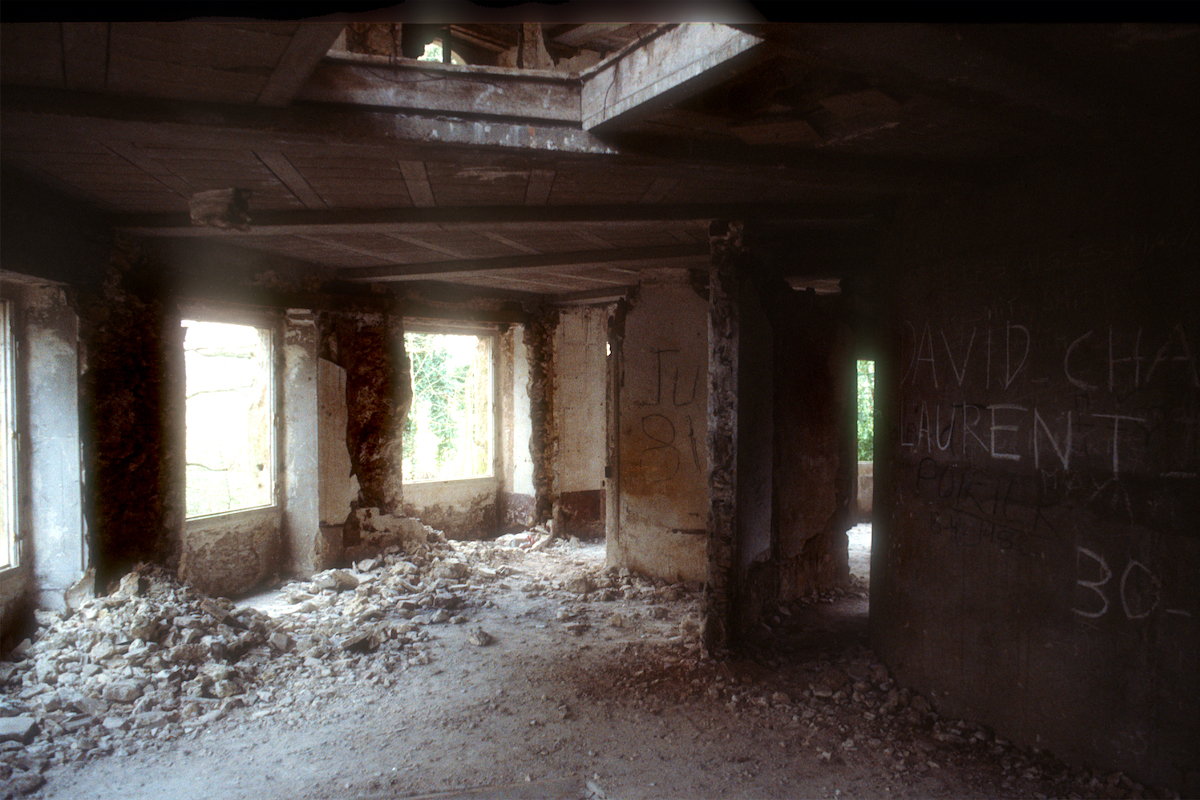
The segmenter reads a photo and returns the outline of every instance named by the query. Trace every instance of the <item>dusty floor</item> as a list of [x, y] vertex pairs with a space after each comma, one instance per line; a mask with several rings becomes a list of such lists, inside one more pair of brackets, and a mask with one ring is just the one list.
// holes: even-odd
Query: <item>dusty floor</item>
[[[46, 783], [31, 796], [60, 800], [94, 798], [210, 799], [457, 797], [677, 798], [1138, 796], [1142, 789], [1123, 777], [1067, 768], [1047, 755], [1022, 752], [982, 728], [939, 718], [924, 700], [893, 685], [885, 669], [865, 647], [866, 597], [861, 589], [783, 607], [737, 656], [721, 663], [701, 656], [696, 637], [700, 598], [697, 587], [651, 585], [604, 571], [603, 544], [560, 544], [539, 552], [490, 544], [449, 545], [457, 558], [496, 579], [460, 592], [465, 601], [444, 623], [425, 625], [424, 658], [386, 671], [364, 659], [310, 659], [278, 673], [240, 708], [184, 733], [177, 725], [127, 737], [112, 754], [42, 767]], [[273, 614], [297, 613], [279, 591], [254, 601]], [[857, 573], [869, 551], [869, 528], [851, 537]]]

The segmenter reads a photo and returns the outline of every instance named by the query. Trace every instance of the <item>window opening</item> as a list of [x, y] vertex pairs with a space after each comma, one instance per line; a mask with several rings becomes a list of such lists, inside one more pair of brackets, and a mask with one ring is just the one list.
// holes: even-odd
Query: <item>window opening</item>
[[410, 481], [462, 479], [491, 476], [494, 431], [492, 361], [493, 337], [485, 335], [410, 332], [405, 334], [405, 347], [412, 364], [413, 402], [404, 430], [403, 467], [405, 479]]
[[[423, 54], [417, 60], [441, 63], [445, 62], [444, 55], [443, 44], [441, 39], [435, 39], [425, 45]], [[466, 65], [465, 61], [458, 53], [451, 50], [449, 62], [456, 65]]]
[[17, 464], [17, 443], [15, 374], [16, 346], [13, 334], [11, 304], [0, 300], [0, 439], [0, 478], [3, 482], [0, 493], [0, 569], [12, 568], [18, 564]]
[[874, 405], [875, 375], [875, 362], [871, 360], [858, 360], [856, 364], [857, 472], [855, 487], [855, 525], [848, 530], [849, 561], [851, 574], [865, 582], [869, 581], [870, 554], [872, 538], [871, 513], [873, 502]]
[[272, 337], [270, 329], [224, 323], [183, 320], [186, 381], [186, 516], [190, 518], [274, 505], [275, 467]]

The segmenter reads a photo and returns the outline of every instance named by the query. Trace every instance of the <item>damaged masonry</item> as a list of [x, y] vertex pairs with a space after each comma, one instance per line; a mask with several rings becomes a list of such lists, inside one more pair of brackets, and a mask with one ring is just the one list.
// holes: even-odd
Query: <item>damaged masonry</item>
[[552, 9], [543, 23], [368, 19], [0, 23], [3, 213], [0, 259], [0, 797], [845, 797], [1177, 797], [1200, 793], [1199, 637], [1200, 299], [1196, 130], [1200, 25], [1128, 24], [1021, 26], [774, 23], [733, 2], [706, 21], [578, 22], [586, 7]]

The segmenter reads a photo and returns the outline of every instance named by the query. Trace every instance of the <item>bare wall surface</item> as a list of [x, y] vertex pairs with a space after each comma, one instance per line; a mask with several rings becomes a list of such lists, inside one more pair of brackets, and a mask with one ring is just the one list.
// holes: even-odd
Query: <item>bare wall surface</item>
[[319, 513], [320, 489], [319, 459], [321, 440], [319, 419], [318, 356], [319, 338], [316, 315], [311, 311], [289, 308], [284, 321], [282, 402], [284, 411], [281, 435], [284, 458], [283, 534], [286, 539], [288, 567], [291, 573], [306, 577], [329, 566], [342, 554], [330, 552], [331, 548], [324, 540]]
[[781, 598], [794, 598], [817, 589], [824, 590], [849, 580], [845, 532], [855, 467], [842, 456], [851, 451], [845, 422], [852, 389], [846, 382], [847, 365], [852, 359], [851, 338], [845, 323], [842, 297], [790, 292], [776, 297], [775, 426], [775, 454], [776, 544]]
[[593, 537], [603, 536], [605, 471], [607, 453], [606, 404], [608, 367], [606, 352], [608, 307], [584, 307], [562, 311], [555, 338], [555, 382], [558, 443], [556, 454], [556, 466], [559, 494], [560, 517], [565, 534]]
[[494, 537], [498, 531], [498, 518], [497, 493], [500, 483], [495, 477], [473, 479], [412, 482], [405, 484], [405, 496], [404, 515], [419, 519], [425, 524], [444, 533], [448, 538], [464, 540], [478, 540]]
[[278, 509], [264, 509], [191, 520], [187, 523], [180, 565], [180, 578], [197, 589], [208, 594], [232, 597], [243, 595], [275, 578], [282, 569], [282, 545], [281, 514]]
[[1001, 190], [958, 198], [905, 218], [895, 255], [899, 315], [893, 329], [895, 386], [889, 452], [895, 472], [879, 505], [890, 510], [886, 579], [872, 603], [875, 646], [903, 682], [926, 692], [943, 712], [993, 725], [1001, 735], [1193, 795], [1200, 792], [1200, 628], [1200, 378], [1196, 356], [1200, 340], [1200, 245], [1196, 188], [1178, 180], [1180, 167], [1120, 163], [1071, 174], [1050, 168], [1026, 175]]
[[81, 577], [86, 564], [84, 541], [81, 476], [78, 468], [80, 451], [79, 406], [78, 322], [61, 288], [48, 286], [32, 289], [25, 304], [26, 323], [25, 327], [30, 468], [29, 519], [31, 537], [27, 551], [32, 560], [34, 582], [37, 587], [36, 603], [41, 607], [60, 609], [64, 606], [63, 592]]
[[619, 391], [619, 518], [615, 539], [608, 544], [609, 562], [664, 579], [705, 580], [708, 571], [705, 550], [709, 500], [707, 450], [708, 303], [686, 281], [686, 273], [660, 275], [660, 282], [643, 284], [625, 320], [622, 375]]

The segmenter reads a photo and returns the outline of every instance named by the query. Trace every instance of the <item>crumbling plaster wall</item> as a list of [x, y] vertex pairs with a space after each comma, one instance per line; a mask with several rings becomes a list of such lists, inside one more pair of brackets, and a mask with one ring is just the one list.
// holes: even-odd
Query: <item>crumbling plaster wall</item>
[[686, 270], [662, 270], [646, 277], [625, 315], [620, 351], [621, 364], [618, 391], [618, 519], [608, 526], [607, 553], [608, 564], [626, 567], [648, 576], [672, 580], [705, 581], [708, 574], [706, 548], [709, 489], [706, 441], [708, 394], [708, 302], [691, 283]]
[[818, 296], [810, 292], [782, 292], [774, 295], [776, 327], [775, 396], [776, 423], [774, 458], [775, 462], [776, 536], [774, 555], [777, 560], [778, 600], [791, 599], [844, 584], [849, 578], [846, 531], [857, 463], [848, 458], [852, 436], [846, 425], [853, 389], [849, 383], [847, 365], [852, 362], [851, 340], [840, 295]]
[[534, 524], [534, 502], [533, 463], [531, 450], [532, 422], [530, 412], [530, 366], [523, 325], [513, 325], [500, 336], [498, 372], [499, 421], [501, 433], [501, 468], [502, 482], [499, 496], [498, 533], [518, 531]]
[[898, 223], [892, 260], [892, 351], [877, 363], [880, 401], [889, 420], [885, 437], [877, 432], [876, 515], [871, 598], [873, 645], [900, 680], [930, 697], [940, 713], [987, 723], [1008, 739], [1193, 795], [1200, 791], [1200, 681], [1200, 482], [1200, 299], [1195, 151], [1160, 163], [1130, 152], [1076, 169], [1059, 164], [1038, 166], [989, 191], [962, 192], [936, 205], [911, 208]]
[[436, 481], [411, 482], [405, 485], [405, 515], [419, 519], [425, 524], [443, 533], [450, 538], [460, 540], [479, 540], [495, 537], [499, 527], [497, 498], [501, 483], [497, 475], [477, 478]]
[[75, 292], [84, 349], [81, 412], [85, 474], [85, 511], [97, 581], [101, 588], [141, 560], [177, 564], [184, 511], [182, 450], [169, 432], [183, 430], [183, 335], [178, 313], [160, 266], [143, 255], [135, 240], [118, 240], [113, 249], [109, 269], [101, 290]]
[[609, 308], [604, 305], [561, 310], [554, 341], [555, 359], [555, 423], [558, 439], [554, 469], [558, 488], [559, 517], [563, 534], [597, 539], [604, 535], [605, 515], [605, 469], [607, 458], [607, 336]]
[[81, 477], [79, 470], [80, 434], [78, 421], [79, 375], [78, 352], [78, 321], [61, 286], [43, 282], [25, 281], [0, 285], [4, 298], [13, 302], [15, 336], [20, 343], [15, 367], [18, 425], [23, 446], [18, 452], [17, 485], [21, 488], [17, 511], [19, 553], [16, 566], [0, 573], [0, 631], [19, 635], [19, 616], [29, 606], [62, 609], [64, 590], [82, 577], [87, 560], [84, 540]]

